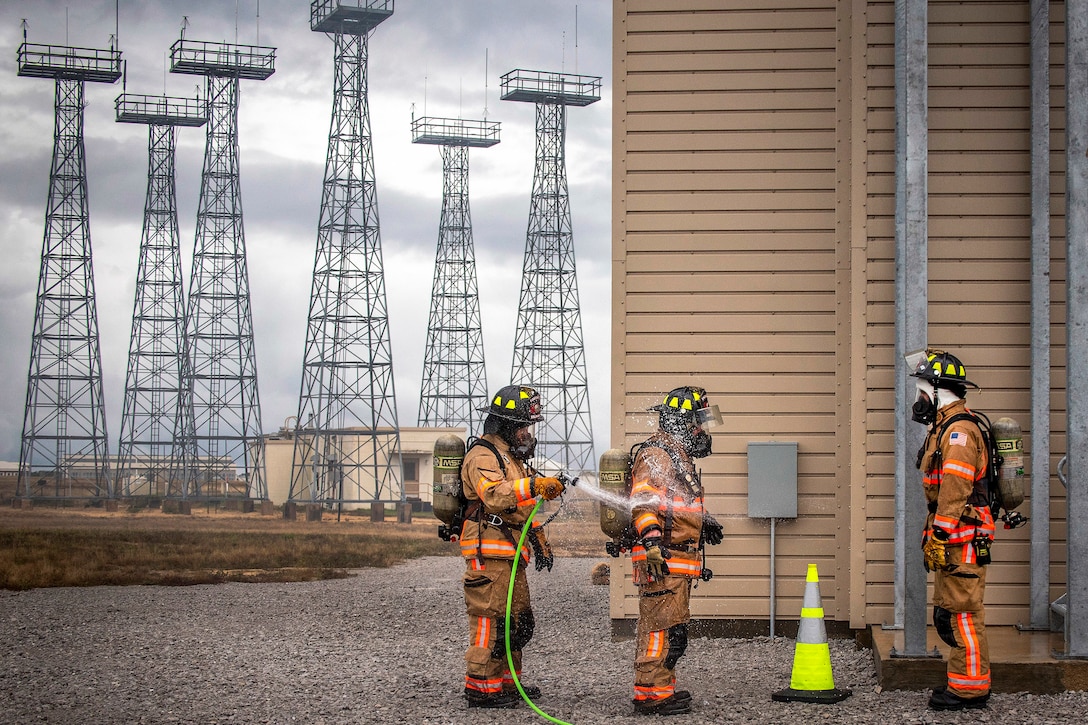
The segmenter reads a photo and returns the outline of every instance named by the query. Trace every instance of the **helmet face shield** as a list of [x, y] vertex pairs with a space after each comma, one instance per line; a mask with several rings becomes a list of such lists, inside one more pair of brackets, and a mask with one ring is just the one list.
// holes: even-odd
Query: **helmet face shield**
[[718, 405], [711, 405], [707, 407], [698, 409], [694, 411], [694, 422], [701, 428], [707, 429], [719, 426], [723, 424], [723, 419]]
[[907, 353], [904, 357], [907, 369], [909, 370], [911, 375], [916, 375], [927, 360], [928, 356], [928, 349], [921, 349], [919, 350]]

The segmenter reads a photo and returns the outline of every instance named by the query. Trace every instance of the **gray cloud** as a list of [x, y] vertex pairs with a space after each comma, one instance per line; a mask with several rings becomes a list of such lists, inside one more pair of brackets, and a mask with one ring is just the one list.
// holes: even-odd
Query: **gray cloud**
[[[531, 105], [499, 101], [499, 75], [516, 68], [604, 75], [603, 101], [568, 115], [568, 171], [597, 449], [608, 447], [609, 360], [607, 355], [610, 284], [610, 113], [611, 3], [607, 0], [474, 0], [397, 2], [395, 14], [370, 37], [369, 93], [399, 418], [403, 425], [415, 424], [441, 199], [441, 166], [437, 149], [410, 144], [410, 114], [480, 118], [485, 104], [484, 56], [488, 56], [486, 104], [490, 118], [503, 122], [501, 145], [472, 153], [471, 200], [490, 387], [504, 384], [509, 374], [532, 178], [534, 116]], [[268, 81], [243, 83], [240, 112], [242, 191], [264, 427], [271, 431], [295, 413], [332, 95], [333, 43], [308, 27], [308, 2], [268, 0], [260, 3], [260, 44], [277, 47], [277, 71]], [[86, 84], [85, 131], [91, 223], [108, 422], [114, 448], [119, 425], [147, 171], [147, 131], [141, 126], [114, 122], [113, 99], [122, 92], [194, 95], [202, 79], [164, 73], [166, 53], [179, 35], [183, 15], [189, 17], [188, 39], [234, 42], [246, 43], [257, 43], [256, 2], [194, 4], [186, 0], [120, 0], [119, 32], [127, 69], [126, 85]], [[17, 460], [52, 146], [53, 83], [17, 77], [14, 59], [26, 17], [29, 42], [104, 48], [115, 29], [112, 1], [11, 0], [0, 4], [0, 44], [7, 49], [0, 86], [0, 246], [6, 258], [0, 272], [0, 411], [0, 459]], [[202, 129], [178, 130], [177, 189], [183, 265], [188, 277], [204, 148]], [[579, 39], [575, 51], [573, 18], [578, 4]]]

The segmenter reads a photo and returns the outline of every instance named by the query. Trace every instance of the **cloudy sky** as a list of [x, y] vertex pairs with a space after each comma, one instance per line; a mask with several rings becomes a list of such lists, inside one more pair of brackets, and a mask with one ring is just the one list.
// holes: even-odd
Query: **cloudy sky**
[[[516, 68], [602, 75], [602, 101], [568, 113], [567, 164], [594, 435], [598, 454], [608, 447], [609, 399], [611, 0], [396, 0], [395, 13], [370, 36], [369, 95], [399, 423], [416, 425], [441, 196], [441, 165], [438, 147], [411, 144], [411, 114], [478, 119], [487, 116], [502, 123], [500, 145], [471, 152], [470, 196], [479, 282], [489, 390], [509, 382], [533, 171], [534, 111], [530, 104], [499, 101], [499, 75]], [[1, 0], [0, 39], [5, 59], [0, 77], [0, 291], [0, 460], [18, 461], [53, 134], [53, 81], [18, 77], [16, 57], [26, 19], [28, 42], [106, 48], [116, 25], [127, 70], [127, 92], [192, 96], [196, 91], [197, 77], [167, 73], [169, 49], [188, 15], [187, 39], [276, 46], [276, 73], [266, 81], [243, 81], [239, 115], [241, 182], [263, 426], [270, 433], [296, 412], [322, 180], [331, 110], [333, 44], [326, 36], [309, 31], [309, 2], [302, 0], [78, 0]], [[113, 100], [123, 91], [121, 84], [87, 83], [85, 133], [92, 245], [111, 453], [116, 452], [147, 176], [147, 127], [115, 122]], [[204, 146], [204, 129], [179, 129], [176, 174], [183, 268], [188, 285]]]

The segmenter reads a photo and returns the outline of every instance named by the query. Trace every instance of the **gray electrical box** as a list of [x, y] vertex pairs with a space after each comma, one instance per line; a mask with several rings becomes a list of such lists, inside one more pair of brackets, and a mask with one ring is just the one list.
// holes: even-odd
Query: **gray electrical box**
[[748, 447], [748, 516], [752, 518], [797, 518], [797, 442], [749, 442]]

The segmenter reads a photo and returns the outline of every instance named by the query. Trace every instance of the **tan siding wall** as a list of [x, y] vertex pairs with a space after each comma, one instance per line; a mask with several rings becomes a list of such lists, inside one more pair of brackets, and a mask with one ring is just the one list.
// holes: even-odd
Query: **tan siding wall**
[[[665, 390], [688, 381], [706, 386], [728, 417], [703, 468], [709, 509], [724, 522], [728, 538], [707, 561], [717, 576], [701, 587], [692, 608], [694, 617], [763, 618], [768, 617], [769, 526], [747, 517], [747, 442], [770, 440], [799, 442], [800, 518], [777, 526], [778, 618], [797, 617], [807, 562], [818, 563], [825, 610], [856, 627], [893, 620], [895, 214], [894, 2], [770, 0], [757, 4], [716, 0], [614, 0], [614, 72], [613, 445], [628, 446], [645, 436], [656, 422], [645, 410]], [[930, 344], [959, 353], [986, 393], [971, 396], [970, 404], [992, 414], [1016, 417], [1025, 429], [1030, 464], [1030, 185], [1028, 1], [929, 2]], [[1052, 187], [1053, 471], [1064, 445], [1064, 298], [1061, 3], [1052, 3]], [[1010, 624], [1027, 620], [1029, 530], [1000, 531], [987, 594], [989, 623]], [[1054, 598], [1064, 590], [1064, 504], [1056, 481], [1052, 514]], [[625, 560], [613, 576], [612, 617], [635, 616], [637, 607]]]
[[[716, 578], [699, 587], [692, 615], [734, 618], [767, 617], [769, 609], [769, 523], [747, 518], [747, 442], [770, 440], [799, 442], [799, 519], [777, 526], [778, 612], [798, 614], [809, 560], [820, 564], [825, 609], [846, 611], [847, 601], [835, 595], [836, 556], [849, 542], [835, 527], [838, 487], [835, 467], [836, 219], [836, 3], [794, 1], [759, 4], [707, 2], [618, 2], [615, 6], [616, 161], [617, 257], [614, 304], [620, 316], [613, 350], [622, 352], [624, 374], [614, 401], [616, 444], [629, 445], [648, 433], [655, 421], [643, 411], [669, 388], [691, 381], [706, 387], [729, 415], [725, 432], [715, 435], [716, 454], [703, 463], [708, 509], [724, 521], [728, 539], [708, 557]], [[615, 598], [613, 616], [632, 616], [636, 607], [629, 581]]]

